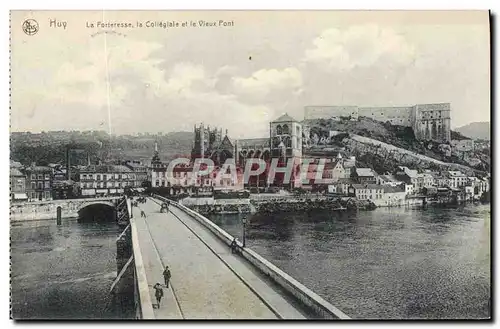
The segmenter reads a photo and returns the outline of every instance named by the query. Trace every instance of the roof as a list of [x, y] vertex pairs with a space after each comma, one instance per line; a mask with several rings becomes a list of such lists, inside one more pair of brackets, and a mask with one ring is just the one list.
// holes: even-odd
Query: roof
[[274, 122], [272, 123], [289, 122], [299, 122], [296, 120], [287, 113], [286, 113], [284, 114], [275, 120], [271, 122]]
[[126, 165], [127, 167], [138, 168], [146, 168], [146, 166], [142, 164], [134, 162], [127, 162]]
[[269, 147], [269, 138], [254, 138], [250, 139], [242, 139], [238, 140], [238, 147], [242, 148], [257, 147]]
[[15, 168], [10, 168], [10, 176], [24, 176], [24, 175], [19, 169]]
[[463, 177], [466, 175], [462, 173], [463, 172], [457, 171], [448, 171], [448, 174], [453, 177]]
[[417, 178], [418, 176], [418, 171], [413, 169], [409, 169], [408, 167], [403, 166], [399, 166], [399, 169], [403, 171], [408, 177], [413, 178]]
[[19, 162], [12, 160], [10, 160], [10, 167], [15, 167], [19, 168], [22, 167], [22, 164]]
[[380, 175], [379, 177], [383, 180], [387, 182], [398, 182], [400, 181], [396, 179], [396, 178], [391, 175]]
[[47, 166], [32, 166], [25, 169], [29, 171], [33, 171], [48, 172], [46, 171], [52, 172], [52, 168]]
[[337, 182], [340, 183], [344, 183], [351, 184], [355, 182], [350, 178], [339, 178]]
[[384, 186], [383, 185], [375, 184], [352, 184], [352, 186], [356, 189], [372, 189], [370, 190], [377, 189], [383, 189]]
[[133, 171], [123, 165], [92, 165], [81, 169], [82, 174], [83, 172], [88, 173], [86, 172], [95, 173], [122, 173], [120, 172], [130, 173]]
[[356, 173], [358, 176], [365, 177], [375, 177], [375, 175], [372, 169], [370, 168], [356, 168]]
[[387, 193], [392, 193], [405, 192], [405, 188], [404, 186], [400, 187], [384, 186], [383, 185], [384, 192]]

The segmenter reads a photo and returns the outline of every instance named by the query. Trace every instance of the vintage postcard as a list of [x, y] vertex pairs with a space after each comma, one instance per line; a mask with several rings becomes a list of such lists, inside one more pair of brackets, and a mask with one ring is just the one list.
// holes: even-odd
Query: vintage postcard
[[11, 318], [17, 320], [42, 319], [151, 319], [155, 320], [234, 319], [321, 319], [338, 320], [491, 319], [490, 199], [491, 179], [490, 108], [490, 16], [486, 11], [27, 11], [10, 11], [11, 57], [10, 156]]

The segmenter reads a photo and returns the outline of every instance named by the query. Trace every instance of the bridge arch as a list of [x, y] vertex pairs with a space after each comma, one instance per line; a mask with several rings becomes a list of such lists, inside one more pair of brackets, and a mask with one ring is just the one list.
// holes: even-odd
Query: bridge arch
[[94, 201], [84, 202], [79, 205], [78, 214], [78, 222], [96, 222], [100, 223], [107, 222], [112, 222], [116, 221], [116, 211], [117, 211], [115, 203], [113, 201], [103, 200], [96, 200]]

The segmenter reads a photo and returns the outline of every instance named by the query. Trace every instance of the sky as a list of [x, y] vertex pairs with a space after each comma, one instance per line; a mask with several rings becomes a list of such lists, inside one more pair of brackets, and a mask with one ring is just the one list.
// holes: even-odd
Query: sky
[[[231, 137], [243, 138], [268, 136], [269, 122], [286, 113], [299, 120], [304, 119], [304, 105], [404, 106], [425, 103], [451, 102], [452, 129], [473, 122], [490, 120], [490, 76], [489, 17], [486, 11], [452, 12], [394, 11], [194, 11], [11, 11], [11, 131], [90, 130], [103, 130], [118, 134], [152, 132], [191, 131], [196, 123], [229, 130]], [[39, 31], [33, 35], [26, 35], [21, 27], [26, 19], [37, 20]], [[132, 27], [100, 27], [97, 22], [130, 23]], [[152, 22], [178, 23], [178, 27], [147, 26]], [[215, 26], [200, 26], [200, 21], [214, 22]]]

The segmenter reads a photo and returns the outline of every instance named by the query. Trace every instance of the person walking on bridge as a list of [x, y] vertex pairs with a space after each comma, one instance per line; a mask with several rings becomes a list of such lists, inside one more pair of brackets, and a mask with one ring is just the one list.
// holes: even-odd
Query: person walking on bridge
[[165, 285], [167, 289], [169, 286], [169, 282], [171, 277], [171, 273], [169, 268], [170, 267], [166, 266], [164, 271], [163, 274]]
[[144, 217], [145, 219], [146, 216], [145, 212], [142, 210], [141, 211], [141, 217]]
[[153, 287], [155, 290], [155, 295], [157, 303], [157, 307], [159, 310], [160, 306], [160, 303], [163, 296], [164, 295], [162, 287], [160, 283], [156, 283], [154, 287]]

